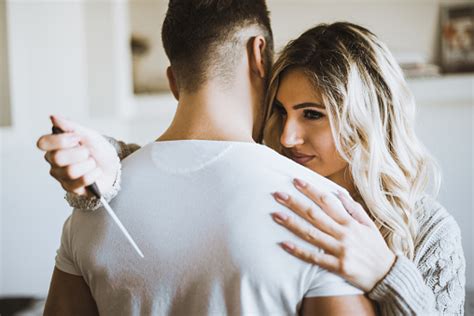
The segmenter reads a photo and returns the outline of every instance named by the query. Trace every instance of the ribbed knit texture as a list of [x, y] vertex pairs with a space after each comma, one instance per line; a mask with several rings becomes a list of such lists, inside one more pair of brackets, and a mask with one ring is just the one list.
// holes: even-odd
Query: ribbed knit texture
[[415, 257], [413, 262], [402, 255], [398, 255], [395, 264], [385, 278], [375, 286], [368, 297], [377, 302], [382, 315], [464, 315], [465, 287], [465, 260], [462, 247], [460, 229], [453, 217], [438, 203], [429, 197], [424, 197], [420, 202], [420, 210], [417, 215], [419, 230], [415, 243]]
[[[453, 217], [437, 202], [427, 196], [420, 200], [417, 216], [419, 229], [415, 243], [415, 257], [412, 261], [402, 255], [397, 255], [396, 261], [387, 275], [368, 294], [369, 298], [377, 303], [381, 315], [464, 315], [465, 287], [465, 260], [462, 247], [460, 229]], [[87, 210], [94, 210], [100, 207], [100, 201], [94, 198], [83, 197], [67, 193], [66, 200], [75, 208]], [[108, 138], [109, 142], [114, 145], [121, 160], [140, 148], [137, 144], [128, 144]], [[113, 188], [103, 196], [109, 201], [114, 198], [120, 189], [120, 172], [118, 172]]]

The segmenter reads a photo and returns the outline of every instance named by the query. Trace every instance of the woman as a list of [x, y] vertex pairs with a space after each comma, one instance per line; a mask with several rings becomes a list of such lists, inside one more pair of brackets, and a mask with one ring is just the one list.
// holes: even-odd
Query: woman
[[274, 214], [274, 219], [307, 241], [325, 250], [325, 254], [304, 250], [292, 244], [282, 243], [283, 249], [305, 261], [319, 265], [340, 275], [366, 292], [370, 298], [378, 303], [381, 313], [386, 315], [401, 314], [463, 314], [465, 266], [458, 225], [446, 210], [424, 192], [431, 175], [435, 184], [439, 175], [433, 162], [415, 135], [414, 126], [415, 104], [399, 67], [385, 45], [366, 29], [349, 23], [337, 23], [329, 25], [320, 25], [307, 31], [286, 46], [274, 66], [269, 92], [270, 117], [265, 127], [265, 142], [271, 147], [346, 188], [356, 202], [340, 193], [341, 206], [330, 197], [323, 196], [311, 185], [295, 181], [296, 187], [319, 205], [328, 216], [324, 217], [282, 192], [275, 195], [277, 201], [287, 206], [314, 226], [310, 231], [297, 225], [293, 219], [284, 214]]
[[[315, 205], [307, 205], [283, 192], [275, 193], [275, 199], [312, 224], [309, 230], [287, 214], [279, 213], [272, 214], [275, 221], [326, 252], [321, 254], [283, 241], [282, 247], [292, 255], [337, 273], [366, 292], [378, 305], [380, 313], [384, 315], [405, 314], [463, 314], [465, 275], [465, 265], [458, 226], [446, 210], [424, 192], [431, 175], [437, 180], [436, 168], [414, 133], [414, 119], [415, 105], [399, 67], [385, 45], [366, 29], [349, 23], [336, 23], [312, 28], [287, 45], [275, 65], [268, 95], [267, 122], [264, 135], [266, 144], [299, 163], [339, 184], [350, 192], [352, 198], [341, 193], [337, 196], [324, 196], [309, 184], [296, 179], [295, 186], [313, 201]], [[94, 199], [68, 194], [69, 203], [75, 207], [93, 209], [100, 205]], [[138, 146], [109, 140], [115, 145], [121, 159], [133, 152]], [[113, 190], [118, 191], [118, 181]]]

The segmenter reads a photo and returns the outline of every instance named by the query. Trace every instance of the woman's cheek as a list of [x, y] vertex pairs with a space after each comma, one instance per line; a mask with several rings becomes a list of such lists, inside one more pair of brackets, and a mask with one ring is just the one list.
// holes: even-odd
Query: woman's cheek
[[311, 141], [312, 145], [317, 157], [315, 159], [311, 169], [316, 172], [324, 176], [327, 176], [345, 167], [345, 163], [340, 156], [337, 151], [332, 134], [331, 130], [329, 126], [324, 128], [314, 128], [312, 132], [313, 137]]

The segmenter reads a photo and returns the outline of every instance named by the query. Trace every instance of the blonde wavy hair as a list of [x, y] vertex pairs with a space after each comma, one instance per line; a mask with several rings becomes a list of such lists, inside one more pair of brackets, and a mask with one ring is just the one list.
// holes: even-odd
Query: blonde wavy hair
[[270, 80], [265, 112], [266, 123], [263, 135], [265, 144], [282, 153], [285, 153], [279, 141], [284, 122], [282, 117], [272, 106], [278, 88], [280, 75], [290, 68], [298, 68], [303, 70], [314, 85], [320, 92], [327, 111], [335, 144], [340, 156], [348, 163], [350, 172], [356, 188], [369, 214], [375, 222], [391, 250], [413, 259], [417, 228], [416, 213], [421, 199], [429, 187], [437, 194], [441, 177], [436, 163], [415, 135], [415, 102], [399, 66], [385, 45], [371, 32], [360, 26], [343, 22], [329, 24], [321, 24], [307, 31], [284, 48], [274, 66]]

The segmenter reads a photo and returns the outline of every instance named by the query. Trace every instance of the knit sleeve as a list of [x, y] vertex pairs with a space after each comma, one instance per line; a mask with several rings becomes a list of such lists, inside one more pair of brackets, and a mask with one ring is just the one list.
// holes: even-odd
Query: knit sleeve
[[[465, 261], [462, 247], [460, 230], [454, 219], [444, 210], [442, 217], [433, 216], [429, 220], [434, 225], [429, 225], [426, 235], [423, 235], [416, 251], [415, 257], [416, 264], [403, 256], [399, 255], [392, 268], [382, 281], [377, 284], [369, 294], [369, 298], [377, 302], [382, 315], [464, 315], [465, 287]], [[419, 223], [423, 225], [428, 223]]]
[[[95, 197], [83, 196], [77, 195], [73, 193], [67, 192], [65, 198], [68, 203], [71, 207], [83, 210], [87, 210], [92, 211], [97, 209], [101, 207], [101, 203], [99, 199]], [[117, 152], [119, 159], [122, 160], [140, 148], [140, 146], [136, 144], [127, 144], [121, 141], [118, 141], [110, 137], [104, 136], [108, 142], [112, 144]], [[109, 191], [103, 193], [103, 196], [108, 203], [117, 195], [120, 190], [121, 176], [121, 168], [119, 168], [116, 175], [115, 180], [112, 187]]]
[[117, 152], [117, 154], [120, 160], [122, 160], [137, 150], [141, 148], [141, 146], [133, 143], [127, 144], [123, 142], [107, 136], [103, 136], [107, 139], [108, 142], [112, 144]]

